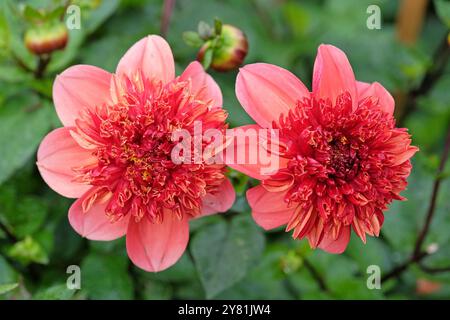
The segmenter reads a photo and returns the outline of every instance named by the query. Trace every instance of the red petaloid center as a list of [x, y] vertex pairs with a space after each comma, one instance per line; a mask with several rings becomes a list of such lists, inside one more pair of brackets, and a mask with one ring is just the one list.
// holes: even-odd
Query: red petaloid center
[[[114, 221], [129, 213], [139, 219], [146, 215], [153, 220], [160, 221], [165, 212], [172, 212], [180, 218], [185, 214], [192, 216], [198, 215], [202, 207], [202, 198], [208, 193], [214, 193], [224, 180], [224, 165], [207, 165], [203, 163], [189, 163], [175, 164], [171, 158], [172, 149], [179, 142], [172, 139], [172, 132], [183, 129], [193, 134], [194, 121], [200, 121], [204, 128], [226, 129], [225, 120], [227, 115], [221, 108], [213, 108], [210, 101], [199, 101], [191, 91], [190, 82], [175, 80], [166, 85], [150, 81], [140, 74], [132, 80], [125, 78], [115, 78], [113, 82], [112, 102], [85, 111], [76, 122], [76, 127], [72, 134], [81, 145], [91, 150], [97, 161], [93, 165], [77, 168], [77, 181], [95, 186], [90, 196], [85, 202], [86, 208], [96, 201], [108, 201], [106, 212]], [[209, 141], [201, 141], [205, 146]]]
[[288, 229], [295, 229], [294, 237], [299, 238], [317, 231], [318, 237], [311, 236], [314, 246], [319, 242], [323, 229], [337, 236], [341, 227], [352, 224], [362, 238], [363, 231], [376, 235], [382, 222], [382, 212], [393, 199], [402, 199], [398, 194], [406, 187], [406, 179], [411, 167], [409, 160], [398, 164], [394, 163], [395, 151], [402, 149], [393, 145], [397, 143], [404, 151], [409, 145], [410, 140], [405, 130], [396, 128], [393, 116], [383, 111], [376, 98], [367, 98], [360, 102], [356, 110], [352, 110], [352, 102], [349, 94], [342, 94], [333, 105], [328, 101], [306, 98], [298, 102], [297, 106], [287, 114], [281, 116], [279, 122], [274, 122], [273, 127], [279, 130], [280, 139], [283, 146], [282, 156], [288, 159], [287, 167], [280, 170], [270, 178], [263, 181], [263, 185], [269, 190], [286, 192], [284, 199], [289, 205], [298, 208], [288, 224]]
[[342, 137], [338, 137], [329, 144], [330, 148], [330, 166], [335, 170], [335, 176], [343, 178], [348, 175], [356, 173], [359, 163], [358, 157], [356, 152], [352, 152], [351, 147], [348, 142], [348, 139], [344, 136], [340, 136]]

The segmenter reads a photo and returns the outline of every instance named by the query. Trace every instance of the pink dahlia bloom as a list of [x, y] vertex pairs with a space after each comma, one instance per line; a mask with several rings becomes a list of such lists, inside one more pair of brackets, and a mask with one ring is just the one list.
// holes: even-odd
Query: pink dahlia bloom
[[[406, 129], [396, 128], [393, 116], [394, 101], [391, 95], [378, 83], [369, 84], [356, 81], [348, 59], [342, 51], [332, 45], [320, 45], [314, 67], [312, 92], [295, 76], [287, 70], [270, 64], [258, 63], [245, 66], [239, 72], [236, 84], [236, 93], [240, 103], [258, 125], [242, 126], [242, 130], [269, 128], [277, 129], [279, 137], [279, 169], [268, 174], [261, 174], [262, 165], [230, 164], [234, 168], [262, 181], [260, 185], [249, 190], [247, 196], [255, 221], [266, 230], [286, 225], [286, 231], [293, 231], [293, 239], [307, 238], [312, 249], [317, 247], [332, 253], [342, 253], [350, 240], [351, 228], [365, 243], [367, 235], [378, 236], [384, 219], [383, 212], [394, 199], [404, 200], [399, 194], [406, 186], [411, 167], [410, 159], [419, 148], [410, 146], [411, 140]], [[241, 144], [239, 153], [253, 154], [252, 146]]]
[[81, 236], [94, 240], [112, 240], [126, 235], [127, 252], [131, 260], [142, 269], [154, 272], [163, 270], [174, 264], [184, 252], [189, 239], [189, 222], [191, 218], [224, 211], [230, 208], [235, 198], [233, 187], [225, 175], [225, 165], [187, 164], [175, 164], [171, 158], [171, 152], [176, 142], [171, 137], [173, 130], [184, 129], [192, 132], [195, 121], [201, 121], [204, 130], [212, 128], [224, 131], [227, 114], [222, 108], [222, 98], [220, 89], [198, 62], [191, 63], [179, 77], [175, 77], [174, 61], [170, 47], [162, 37], [152, 35], [141, 40], [128, 50], [119, 63], [115, 75], [93, 66], [79, 65], [71, 67], [56, 78], [53, 89], [54, 101], [57, 113], [64, 126], [53, 131], [46, 136], [39, 147], [37, 164], [42, 177], [52, 189], [64, 196], [77, 199], [69, 210], [69, 222]]

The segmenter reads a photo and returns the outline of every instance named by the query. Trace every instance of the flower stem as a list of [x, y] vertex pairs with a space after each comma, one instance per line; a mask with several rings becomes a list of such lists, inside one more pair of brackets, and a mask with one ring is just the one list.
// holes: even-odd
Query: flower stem
[[304, 259], [304, 264], [305, 266], [308, 270], [313, 278], [317, 283], [320, 289], [325, 292], [329, 292], [329, 290], [324, 280], [320, 274], [316, 269], [308, 260]]
[[437, 196], [442, 180], [442, 173], [444, 172], [446, 161], [447, 161], [450, 149], [450, 130], [448, 130], [444, 151], [442, 155], [440, 163], [435, 180], [432, 193], [430, 204], [425, 221], [424, 225], [420, 233], [416, 243], [413, 255], [415, 256], [419, 254], [422, 246], [431, 224], [435, 211]]
[[398, 115], [397, 119], [399, 123], [403, 123], [403, 122], [407, 117], [410, 114], [416, 109], [417, 105], [417, 98], [426, 94], [432, 89], [434, 85], [443, 75], [449, 59], [450, 57], [450, 46], [448, 45], [447, 32], [443, 37], [440, 44], [437, 48], [433, 55], [433, 60], [434, 62], [432, 67], [428, 69], [421, 82], [419, 86], [415, 89], [409, 92], [405, 97], [405, 101], [399, 105], [399, 110], [395, 111]]
[[441, 184], [446, 162], [448, 158], [450, 150], [450, 127], [447, 134], [447, 135], [443, 153], [441, 157], [440, 164], [436, 176], [433, 187], [430, 203], [425, 220], [424, 224], [415, 243], [414, 250], [411, 256], [407, 261], [400, 265], [396, 267], [382, 278], [382, 282], [394, 277], [397, 277], [405, 271], [406, 271], [411, 264], [420, 262], [424, 258], [430, 254], [426, 251], [422, 251], [422, 247], [428, 233], [430, 229], [431, 223], [435, 213], [436, 203], [438, 194]]
[[169, 27], [171, 18], [175, 3], [175, 0], [164, 0], [163, 6], [163, 10], [161, 20], [160, 33], [164, 38], [167, 34]]
[[6, 236], [7, 240], [13, 243], [17, 242], [18, 239], [16, 238], [2, 222], [0, 222], [0, 230], [2, 230]]
[[40, 55], [39, 57], [38, 64], [37, 68], [34, 73], [34, 77], [37, 79], [41, 79], [42, 78], [47, 67], [51, 59], [51, 56], [49, 55]]

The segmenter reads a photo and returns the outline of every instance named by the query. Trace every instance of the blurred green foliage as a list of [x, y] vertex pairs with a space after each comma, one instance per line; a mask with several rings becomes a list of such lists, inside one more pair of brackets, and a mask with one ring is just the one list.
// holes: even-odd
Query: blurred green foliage
[[[51, 88], [55, 75], [74, 63], [92, 64], [113, 72], [119, 59], [131, 45], [145, 35], [159, 32], [163, 1], [145, 0], [74, 1], [81, 6], [81, 30], [70, 30], [68, 47], [54, 54], [43, 78], [37, 79], [33, 74], [38, 61], [25, 47], [22, 40], [27, 25], [19, 13], [24, 2], [39, 9], [55, 2], [51, 0], [12, 1], [4, 0], [0, 4], [0, 226], [0, 299], [168, 299], [172, 298], [291, 299], [371, 299], [450, 298], [450, 272], [427, 272], [415, 265], [383, 284], [381, 290], [369, 290], [366, 285], [368, 265], [379, 265], [383, 274], [407, 259], [412, 251], [428, 207], [432, 187], [450, 120], [450, 67], [445, 64], [442, 77], [426, 92], [401, 108], [401, 125], [408, 127], [421, 151], [415, 158], [408, 190], [403, 193], [410, 200], [394, 203], [386, 214], [386, 220], [380, 238], [370, 238], [365, 246], [357, 237], [352, 237], [348, 250], [340, 256], [309, 249], [306, 241], [294, 241], [282, 230], [265, 232], [253, 223], [244, 192], [254, 182], [235, 172], [231, 174], [239, 197], [228, 214], [192, 221], [191, 241], [185, 254], [175, 266], [157, 274], [146, 273], [133, 266], [127, 257], [124, 239], [104, 243], [81, 239], [69, 226], [66, 213], [71, 202], [50, 190], [41, 179], [34, 164], [37, 146], [47, 131], [60, 126], [51, 101]], [[425, 76], [434, 66], [434, 54], [449, 32], [449, 1], [437, 0], [430, 4], [419, 40], [414, 46], [404, 46], [396, 39], [395, 22], [399, 2], [384, 0], [339, 1], [249, 0], [178, 0], [175, 6], [166, 38], [173, 49], [178, 73], [197, 55], [183, 40], [183, 32], [195, 29], [200, 20], [212, 23], [216, 17], [243, 30], [248, 37], [250, 46], [246, 63], [260, 61], [279, 65], [292, 71], [309, 86], [317, 46], [321, 43], [331, 43], [343, 49], [349, 57], [358, 81], [379, 81], [398, 97], [412, 92], [420, 86]], [[423, 261], [428, 267], [450, 267], [450, 178], [450, 164], [446, 165], [435, 214], [425, 246], [433, 245], [438, 250]], [[234, 92], [235, 73], [211, 73], [222, 89], [231, 127], [252, 122], [237, 102]], [[367, 8], [370, 4], [379, 4], [382, 14], [382, 27], [379, 31], [366, 28]], [[81, 290], [70, 290], [65, 287], [68, 265], [79, 265], [82, 271]], [[417, 286], [419, 278], [439, 285], [437, 291], [425, 292]]]

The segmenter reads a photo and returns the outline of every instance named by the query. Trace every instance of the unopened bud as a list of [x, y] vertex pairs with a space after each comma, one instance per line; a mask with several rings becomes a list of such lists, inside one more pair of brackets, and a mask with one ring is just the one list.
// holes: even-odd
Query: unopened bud
[[[221, 34], [214, 46], [211, 59], [210, 67], [217, 71], [221, 71], [223, 72], [235, 69], [243, 63], [248, 51], [248, 42], [244, 33], [239, 29], [231, 25], [225, 24], [221, 26]], [[201, 48], [196, 59], [202, 62], [206, 58], [208, 49], [211, 51], [212, 41], [207, 41]]]
[[36, 25], [27, 30], [24, 40], [26, 46], [28, 50], [34, 54], [38, 55], [47, 54], [52, 52], [58, 50], [64, 49], [67, 43], [68, 39], [68, 31], [65, 24], [61, 22], [56, 23]]

